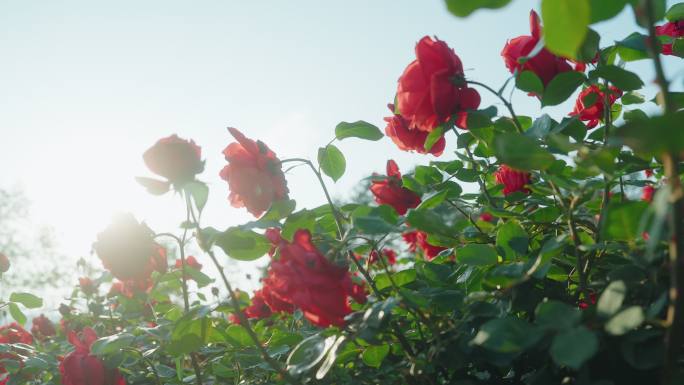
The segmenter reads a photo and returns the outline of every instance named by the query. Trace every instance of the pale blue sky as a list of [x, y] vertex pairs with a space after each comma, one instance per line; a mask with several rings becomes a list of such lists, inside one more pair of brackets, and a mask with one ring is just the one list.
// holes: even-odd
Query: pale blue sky
[[[57, 1], [0, 0], [0, 152], [0, 186], [23, 185], [34, 203], [35, 218], [56, 228], [63, 251], [75, 257], [87, 254], [96, 233], [108, 223], [113, 210], [130, 210], [158, 231], [173, 230], [182, 218], [180, 202], [171, 196], [151, 198], [133, 180], [134, 175], [149, 175], [140, 158], [143, 151], [161, 137], [175, 133], [201, 144], [208, 168], [201, 178], [212, 185], [206, 223], [221, 228], [252, 219], [245, 211], [231, 208], [226, 201], [227, 187], [216, 175], [224, 163], [221, 152], [230, 139], [224, 127], [233, 126], [267, 143], [280, 157], [315, 157], [317, 147], [328, 142], [338, 121], [363, 119], [384, 128], [385, 104], [392, 100], [399, 74], [414, 57], [414, 43], [425, 35], [436, 35], [453, 47], [462, 60], [468, 76], [498, 88], [509, 75], [499, 54], [507, 39], [529, 33], [528, 12], [538, 1], [516, 0], [503, 10], [479, 12], [464, 20], [448, 15], [441, 0], [253, 1]], [[335, 195], [342, 196], [363, 177], [374, 171], [382, 172], [387, 158], [395, 158], [403, 170], [432, 158], [398, 151], [387, 138], [375, 144], [348, 139], [339, 145], [347, 156], [348, 172], [337, 185], [330, 184]], [[307, 207], [323, 203], [323, 196], [306, 169], [298, 169], [288, 176], [291, 196]], [[606, 42], [623, 38], [637, 28], [628, 9], [616, 19], [596, 26]], [[535, 114], [539, 102], [518, 91], [513, 100], [519, 114]], [[544, 110], [558, 119], [572, 109], [570, 103]], [[628, 68], [651, 77], [650, 62], [628, 64]], [[666, 59], [668, 72], [682, 69], [680, 59]], [[483, 107], [497, 102], [483, 92]], [[651, 87], [644, 92], [651, 98], [655, 92]], [[681, 73], [675, 86], [681, 87]]]

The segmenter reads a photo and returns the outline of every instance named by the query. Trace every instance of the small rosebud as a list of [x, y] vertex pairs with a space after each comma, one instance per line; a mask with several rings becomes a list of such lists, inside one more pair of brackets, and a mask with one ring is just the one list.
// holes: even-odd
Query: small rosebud
[[211, 290], [212, 295], [217, 296], [219, 295], [219, 289], [216, 287], [212, 287]]
[[4, 273], [8, 271], [10, 267], [10, 261], [8, 257], [5, 254], [1, 253], [0, 254], [0, 273]]
[[64, 304], [60, 304], [59, 308], [59, 312], [62, 316], [66, 316], [70, 315], [71, 311], [71, 308], [68, 306]]

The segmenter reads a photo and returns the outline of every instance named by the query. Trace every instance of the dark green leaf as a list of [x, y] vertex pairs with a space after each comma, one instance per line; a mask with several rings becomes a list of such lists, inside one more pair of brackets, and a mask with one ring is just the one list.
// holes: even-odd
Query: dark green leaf
[[543, 0], [541, 5], [543, 24], [544, 24], [543, 33], [545, 45], [548, 50], [555, 54], [569, 58], [574, 58], [586, 36], [590, 19], [590, 9], [589, 0]]
[[507, 222], [499, 228], [496, 238], [496, 245], [503, 253], [504, 258], [508, 260], [512, 260], [516, 259], [516, 256], [521, 256], [526, 255], [528, 247], [529, 240], [527, 232], [517, 223], [511, 220]]
[[500, 8], [508, 4], [511, 0], [445, 0], [448, 10], [453, 14], [460, 17], [465, 17], [480, 8], [495, 9]]
[[332, 145], [328, 145], [325, 147], [319, 148], [318, 153], [318, 161], [319, 165], [325, 174], [332, 178], [335, 181], [339, 180], [345, 172], [346, 166], [346, 161], [341, 151], [336, 147]]
[[119, 352], [122, 348], [130, 346], [135, 338], [132, 334], [126, 333], [119, 333], [117, 334], [101, 338], [95, 341], [92, 345], [90, 349], [91, 353], [98, 355], [104, 355], [111, 354]]
[[591, 24], [601, 21], [610, 19], [616, 16], [620, 13], [627, 3], [627, 0], [590, 0], [591, 14]]
[[676, 21], [683, 20], [684, 18], [684, 3], [677, 3], [679, 4], [674, 4], [666, 13], [665, 17], [670, 21]]
[[267, 238], [264, 236], [248, 230], [244, 230], [237, 227], [232, 227], [216, 236], [215, 244], [223, 249], [227, 255], [234, 259], [245, 261], [249, 261], [257, 259], [261, 257], [269, 251], [271, 246]]
[[260, 221], [277, 221], [290, 215], [294, 210], [296, 206], [296, 201], [292, 199], [287, 199], [283, 200], [272, 202], [270, 209], [260, 218]]
[[504, 133], [496, 136], [493, 143], [496, 156], [501, 162], [508, 165], [513, 168], [521, 170], [543, 170], [551, 166], [555, 159], [549, 151], [541, 147], [539, 143], [534, 139], [523, 135], [510, 133]]
[[645, 102], [645, 99], [643, 95], [637, 92], [633, 91], [632, 91], [625, 94], [621, 97], [622, 105], [640, 104]]
[[337, 125], [335, 129], [335, 134], [337, 139], [340, 140], [351, 137], [359, 138], [374, 141], [380, 140], [384, 136], [378, 127], [364, 121], [357, 121], [352, 123], [342, 122]]
[[497, 252], [492, 246], [485, 244], [469, 244], [456, 251], [457, 258], [458, 262], [468, 265], [475, 266], [487, 266], [496, 264], [498, 260]]
[[494, 352], [505, 353], [517, 353], [530, 347], [536, 343], [543, 335], [537, 331], [535, 327], [525, 321], [512, 317], [496, 318], [488, 321], [482, 326], [472, 342]]
[[447, 236], [454, 236], [449, 226], [447, 226], [442, 217], [433, 211], [427, 210], [421, 210], [411, 209], [407, 215], [407, 220], [411, 226], [419, 230], [431, 233], [439, 234]]
[[426, 166], [422, 166], [418, 165], [420, 166], [416, 166], [414, 173], [414, 179], [419, 183], [424, 186], [429, 186], [434, 184], [441, 183], [443, 178], [442, 173], [436, 167]]
[[620, 41], [616, 42], [617, 51], [622, 59], [623, 60], [629, 62], [648, 58], [649, 56], [646, 45], [647, 37], [648, 36], [635, 32], [624, 39]]
[[684, 150], [684, 130], [682, 130], [681, 122], [684, 121], [684, 112], [679, 112], [674, 114], [662, 116], [652, 117], [647, 120], [634, 120], [617, 129], [615, 135], [617, 136], [611, 141], [616, 145], [626, 145], [640, 153], [654, 156], [658, 156], [666, 152], [678, 153]]
[[424, 149], [429, 152], [437, 141], [443, 136], [443, 128], [442, 126], [438, 126], [429, 133], [424, 143]]
[[560, 366], [566, 366], [577, 370], [588, 360], [596, 354], [599, 344], [598, 339], [594, 333], [582, 326], [577, 328], [566, 330], [554, 337], [550, 349], [551, 358]]
[[544, 91], [544, 87], [541, 80], [534, 72], [530, 71], [522, 71], [516, 78], [516, 87], [520, 90], [538, 95], [542, 95]]
[[605, 65], [603, 66], [599, 66], [597, 69], [590, 72], [590, 77], [599, 77], [609, 81], [618, 88], [624, 91], [630, 91], [642, 88], [644, 84], [637, 74], [634, 73], [613, 65]]
[[639, 236], [640, 224], [642, 217], [648, 208], [648, 202], [638, 201], [621, 203], [611, 201], [607, 209], [602, 231], [607, 239], [628, 241], [633, 240]]
[[586, 36], [580, 48], [577, 56], [577, 60], [583, 62], [592, 62], [596, 57], [599, 51], [600, 36], [597, 32], [590, 28], [589, 28]]
[[382, 363], [385, 358], [388, 354], [390, 349], [390, 345], [371, 345], [364, 350], [362, 354], [362, 359], [365, 364], [371, 367], [378, 368]]
[[567, 71], [557, 75], [550, 81], [545, 90], [542, 99], [542, 106], [551, 106], [560, 104], [569, 98], [579, 86], [583, 84], [586, 79], [585, 75], [576, 71]]
[[581, 319], [581, 314], [580, 310], [576, 308], [559, 301], [549, 300], [538, 305], [535, 312], [536, 316], [535, 323], [545, 329], [555, 330], [560, 331], [568, 329], [573, 327], [579, 323]]

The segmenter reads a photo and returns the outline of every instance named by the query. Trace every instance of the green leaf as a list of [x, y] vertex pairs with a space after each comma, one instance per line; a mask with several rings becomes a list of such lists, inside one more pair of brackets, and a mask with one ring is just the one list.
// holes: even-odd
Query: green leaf
[[344, 122], [338, 124], [335, 129], [335, 135], [338, 140], [341, 140], [346, 138], [353, 137], [374, 141], [378, 141], [384, 136], [379, 128], [367, 122], [360, 120], [352, 123]]
[[254, 346], [254, 343], [245, 327], [241, 325], [231, 325], [225, 330], [226, 340], [234, 346], [240, 348]]
[[543, 138], [547, 136], [557, 124], [548, 114], [543, 114], [542, 116], [534, 121], [532, 125], [525, 133], [526, 136], [537, 138]]
[[40, 308], [43, 304], [42, 298], [41, 298], [29, 293], [15, 292], [10, 295], [9, 301], [14, 302], [20, 303], [27, 308], [31, 309], [36, 308]]
[[433, 208], [438, 206], [445, 201], [449, 193], [448, 189], [443, 191], [435, 192], [435, 193], [425, 198], [416, 209], [428, 209]]
[[338, 148], [332, 145], [330, 145], [318, 149], [318, 161], [319, 165], [325, 174], [332, 178], [335, 181], [339, 180], [345, 172], [346, 166], [346, 161], [343, 154]]
[[617, 336], [623, 335], [641, 325], [645, 318], [642, 308], [638, 306], [632, 306], [623, 310], [614, 316], [606, 323], [604, 328], [609, 334]]
[[534, 72], [530, 71], [522, 71], [516, 78], [516, 87], [521, 90], [530, 93], [538, 95], [542, 95], [544, 91], [544, 87], [541, 80]]
[[593, 24], [601, 21], [610, 19], [616, 16], [620, 13], [627, 3], [627, 0], [590, 0], [591, 16], [591, 23]]
[[[399, 287], [401, 287], [415, 281], [416, 277], [416, 273], [415, 269], [410, 269], [402, 270], [398, 272], [392, 274], [392, 278], [395, 284]], [[392, 286], [392, 283], [386, 273], [377, 274], [374, 278], [378, 290], [382, 290]]]
[[269, 209], [259, 220], [264, 222], [269, 221], [278, 221], [290, 215], [294, 210], [296, 206], [296, 201], [292, 199], [286, 199], [284, 200], [276, 201], [272, 203]]
[[119, 333], [117, 334], [101, 338], [97, 340], [92, 344], [91, 349], [91, 353], [102, 356], [105, 355], [119, 352], [123, 348], [131, 345], [131, 344], [136, 337], [129, 333]]
[[445, 0], [448, 10], [453, 14], [459, 17], [465, 17], [469, 15], [473, 12], [481, 8], [496, 9], [500, 8], [508, 4], [511, 0]]
[[484, 323], [471, 343], [477, 345], [481, 346], [489, 350], [500, 353], [517, 353], [530, 347], [536, 343], [544, 334], [538, 332], [534, 326], [520, 319], [512, 317], [496, 318]]
[[590, 19], [590, 6], [588, 0], [542, 0], [541, 8], [544, 27], [543, 34], [546, 48], [553, 53], [569, 58], [574, 58], [586, 36]]
[[305, 339], [294, 348], [287, 359], [287, 370], [293, 375], [299, 375], [306, 372], [316, 366], [325, 356], [328, 350], [337, 338], [334, 336], [324, 337], [319, 334], [316, 334]]
[[542, 106], [551, 106], [560, 104], [569, 98], [579, 86], [583, 84], [586, 79], [585, 75], [576, 71], [568, 71], [556, 75], [547, 85], [542, 98]]
[[428, 186], [442, 182], [443, 176], [441, 172], [436, 167], [426, 166], [422, 166], [418, 165], [420, 166], [416, 166], [414, 173], [414, 179], [419, 183], [424, 186]]
[[676, 21], [683, 20], [684, 18], [684, 3], [677, 3], [679, 4], [674, 4], [666, 13], [665, 17], [670, 21]]
[[646, 41], [648, 40], [648, 36], [635, 32], [620, 41], [616, 42], [617, 51], [621, 58], [623, 60], [628, 62], [650, 58], [646, 46]]
[[535, 320], [536, 324], [545, 329], [560, 331], [568, 329], [573, 327], [579, 323], [581, 319], [581, 314], [580, 310], [576, 308], [559, 301], [553, 300], [549, 300], [538, 305], [535, 312]]
[[585, 327], [582, 326], [577, 328], [566, 330], [555, 336], [550, 347], [550, 354], [554, 361], [560, 366], [566, 366], [573, 369], [578, 369], [588, 360], [595, 355], [598, 350], [599, 344], [598, 339], [595, 334]]
[[645, 102], [645, 97], [641, 94], [637, 92], [633, 91], [626, 93], [621, 97], [622, 105], [640, 104]]
[[497, 135], [494, 139], [494, 151], [498, 159], [503, 163], [513, 168], [520, 170], [543, 170], [552, 165], [555, 159], [553, 155], [547, 150], [541, 147], [537, 140], [532, 138], [518, 134], [510, 133], [503, 133]]
[[652, 117], [647, 120], [640, 119], [629, 122], [615, 130], [615, 137], [611, 139], [611, 144], [616, 145], [626, 145], [643, 155], [658, 156], [666, 152], [678, 153], [684, 150], [684, 130], [681, 129], [681, 122], [684, 121], [684, 112], [677, 112], [677, 113], [661, 116]]
[[407, 222], [409, 222], [412, 227], [425, 232], [439, 234], [453, 237], [454, 235], [451, 228], [446, 224], [441, 216], [434, 212], [429, 210], [421, 210], [411, 209], [407, 214]]
[[629, 241], [633, 240], [639, 236], [640, 225], [642, 217], [648, 208], [649, 203], [641, 201], [625, 202], [613, 202], [611, 201], [607, 208], [606, 214], [602, 230], [607, 240], [616, 240]]
[[577, 56], [577, 60], [584, 62], [592, 62], [596, 57], [599, 52], [600, 36], [594, 29], [589, 28], [586, 36], [578, 52]]
[[602, 293], [597, 303], [597, 314], [602, 317], [609, 317], [616, 313], [621, 307], [627, 292], [626, 284], [620, 280], [610, 283]]
[[170, 182], [166, 181], [161, 181], [156, 179], [144, 177], [135, 177], [136, 182], [145, 188], [150, 194], [155, 195], [162, 195], [168, 192], [171, 186]]
[[458, 262], [468, 265], [475, 266], [487, 266], [496, 264], [498, 260], [498, 256], [496, 250], [491, 245], [483, 244], [469, 244], [456, 251], [457, 258]]
[[26, 317], [17, 304], [13, 302], [9, 302], [9, 310], [10, 314], [15, 321], [21, 325], [25, 324], [27, 319]]
[[207, 202], [209, 193], [209, 188], [205, 183], [198, 181], [193, 181], [184, 185], [183, 187], [186, 193], [190, 195], [195, 203], [197, 209], [201, 212], [205, 206]]
[[513, 260], [518, 256], [522, 256], [527, 254], [529, 239], [527, 232], [517, 223], [511, 220], [507, 222], [499, 228], [496, 237], [496, 245], [500, 250], [503, 253], [504, 259]]
[[424, 149], [429, 152], [437, 141], [443, 136], [443, 128], [442, 126], [438, 126], [429, 133], [424, 143]]
[[379, 368], [385, 358], [388, 354], [391, 346], [384, 344], [386, 345], [373, 345], [369, 346], [363, 351], [362, 355], [362, 359], [365, 364], [371, 367]]
[[613, 65], [605, 65], [597, 67], [597, 69], [590, 72], [590, 77], [599, 77], [609, 81], [618, 88], [624, 91], [630, 91], [642, 88], [644, 84], [637, 74], [634, 73]]
[[231, 227], [222, 233], [218, 234], [215, 240], [215, 244], [223, 249], [224, 252], [233, 259], [244, 261], [251, 261], [260, 258], [270, 250], [271, 245], [267, 238], [264, 236], [249, 230], [244, 230], [237, 227]]

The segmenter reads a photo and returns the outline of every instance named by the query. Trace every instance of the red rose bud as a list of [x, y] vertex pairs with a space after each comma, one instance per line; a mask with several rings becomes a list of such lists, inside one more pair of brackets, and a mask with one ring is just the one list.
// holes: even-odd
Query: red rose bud
[[[397, 145], [400, 150], [405, 151], [415, 151], [421, 154], [429, 153], [435, 156], [439, 156], [443, 153], [446, 143], [444, 135], [441, 136], [432, 146], [429, 151], [425, 151], [425, 142], [429, 134], [428, 132], [412, 129], [410, 129], [408, 121], [400, 115], [393, 115], [384, 119], [387, 123], [385, 130], [386, 135]], [[394, 111], [394, 105], [389, 105], [391, 111]]]
[[55, 325], [47, 318], [42, 314], [32, 320], [32, 324], [31, 333], [35, 336], [42, 339], [43, 338], [53, 336], [56, 334]]
[[651, 202], [652, 202], [655, 191], [654, 187], [650, 185], [648, 185], [643, 187], [641, 199], [642, 201]]
[[118, 216], [109, 227], [98, 235], [93, 247], [104, 266], [108, 270], [118, 279], [140, 288], [151, 285], [151, 274], [155, 271], [162, 273], [167, 271], [167, 259], [165, 249], [155, 242], [153, 238], [153, 232], [144, 224], [139, 224], [131, 214]]
[[228, 199], [233, 207], [239, 208], [244, 207], [254, 216], [258, 217], [269, 208], [274, 201], [285, 199], [288, 194], [287, 184], [282, 169], [280, 161], [273, 152], [263, 143], [259, 141], [256, 142], [244, 136], [241, 132], [234, 128], [227, 129], [238, 142], [231, 143], [224, 149], [223, 153], [228, 163], [220, 173], [220, 177], [228, 182], [230, 193]]
[[346, 267], [338, 266], [326, 259], [311, 241], [311, 235], [309, 231], [300, 229], [294, 235], [292, 244], [283, 240], [279, 246], [280, 258], [272, 261], [267, 276], [264, 280], [263, 296], [265, 301], [274, 312], [283, 302], [301, 309], [306, 319], [313, 324], [322, 327], [326, 327], [331, 325], [344, 326], [344, 317], [351, 312], [348, 298], [355, 295], [351, 278], [349, 272]]
[[[186, 265], [194, 269], [199, 271], [202, 269], [203, 265], [198, 262], [194, 256], [188, 256], [186, 259]], [[182, 261], [181, 259], [177, 259], [175, 263], [175, 267], [178, 269], [182, 269]]]
[[[530, 11], [530, 23], [531, 35], [525, 35], [517, 37], [508, 41], [504, 47], [501, 53], [507, 67], [511, 73], [520, 73], [524, 71], [530, 71], [537, 75], [545, 86], [557, 75], [564, 72], [572, 71], [573, 67], [570, 64], [568, 59], [557, 56], [544, 48], [531, 58], [527, 59], [539, 42], [541, 38], [541, 26], [539, 17], [534, 11]], [[574, 70], [580, 71], [584, 71], [585, 67], [584, 63], [576, 63]]]
[[[591, 86], [584, 88], [577, 98], [574, 109], [569, 115], [572, 116], [578, 116], [580, 120], [589, 122], [587, 124], [587, 128], [593, 128], [597, 126], [599, 122], [603, 120], [604, 114], [604, 103], [605, 93], [596, 85], [591, 85]], [[610, 85], [610, 90], [608, 94], [608, 102], [611, 107], [622, 94], [622, 91]]]
[[126, 385], [125, 379], [121, 375], [118, 369], [113, 369], [107, 368], [101, 359], [91, 354], [90, 350], [93, 343], [98, 338], [94, 330], [90, 328], [84, 328], [80, 338], [75, 332], [71, 331], [68, 335], [68, 339], [75, 349], [64, 357], [59, 366], [60, 372], [62, 376], [62, 385]]
[[581, 310], [585, 310], [586, 309], [591, 305], [595, 305], [597, 301], [597, 295], [594, 293], [590, 293], [589, 296], [589, 301], [588, 303], [585, 299], [581, 299], [578, 304], [578, 306]]
[[449, 120], [453, 115], [457, 115], [456, 126], [466, 129], [467, 110], [479, 108], [480, 96], [476, 90], [467, 87], [464, 78], [463, 66], [460, 59], [445, 42], [425, 36], [417, 44], [415, 49], [416, 60], [409, 64], [400, 77], [396, 96], [398, 108], [401, 114], [408, 122], [409, 128], [429, 132], [439, 125]]
[[[656, 36], [665, 36], [669, 37], [673, 40], [684, 36], [684, 20], [678, 20], [669, 22], [661, 26], [656, 26]], [[666, 55], [674, 55], [672, 42], [667, 44], [662, 44], [661, 52]]]
[[4, 254], [0, 252], [0, 274], [8, 271], [11, 265], [9, 258]]
[[646, 178], [649, 178], [653, 176], [654, 174], [653, 170], [651, 169], [648, 169], [644, 170], [644, 171]]
[[96, 293], [97, 292], [97, 288], [91, 279], [87, 277], [82, 277], [78, 279], [80, 288], [86, 296], [90, 296]]
[[488, 222], [493, 222], [495, 221], [495, 217], [491, 214], [487, 212], [483, 212], [485, 213], [480, 214], [479, 219], [480, 220]]
[[375, 197], [375, 201], [379, 204], [386, 204], [392, 206], [400, 215], [404, 215], [408, 209], [417, 207], [421, 202], [420, 196], [414, 192], [406, 188], [402, 187], [401, 174], [396, 163], [392, 160], [388, 160], [387, 165], [387, 178], [380, 180], [373, 180], [370, 189]]
[[[396, 264], [397, 256], [396, 252], [391, 249], [386, 248], [382, 250], [382, 256], [385, 260], [388, 265], [392, 265]], [[379, 257], [377, 250], [373, 250], [370, 254], [369, 259], [369, 263], [373, 264], [378, 263]]]
[[519, 192], [529, 193], [529, 190], [525, 186], [529, 184], [531, 180], [531, 176], [530, 173], [515, 170], [505, 165], [501, 165], [494, 175], [497, 184], [504, 184], [503, 195], [508, 195], [514, 192], [521, 191]]
[[415, 231], [402, 234], [403, 239], [409, 246], [409, 252], [416, 252], [419, 248], [423, 253], [427, 260], [431, 260], [437, 256], [438, 254], [447, 249], [448, 248], [433, 245], [428, 242], [428, 234], [424, 232], [420, 231]]
[[179, 138], [176, 134], [162, 139], [144, 153], [143, 158], [146, 165], [152, 172], [168, 179], [170, 183], [181, 184], [194, 180], [196, 175], [200, 173], [204, 170], [204, 163], [201, 159], [201, 148], [196, 145], [194, 141]]
[[33, 343], [33, 339], [32, 335], [16, 322], [6, 325], [0, 327], [0, 343], [5, 344], [12, 344], [21, 343], [29, 345]]

